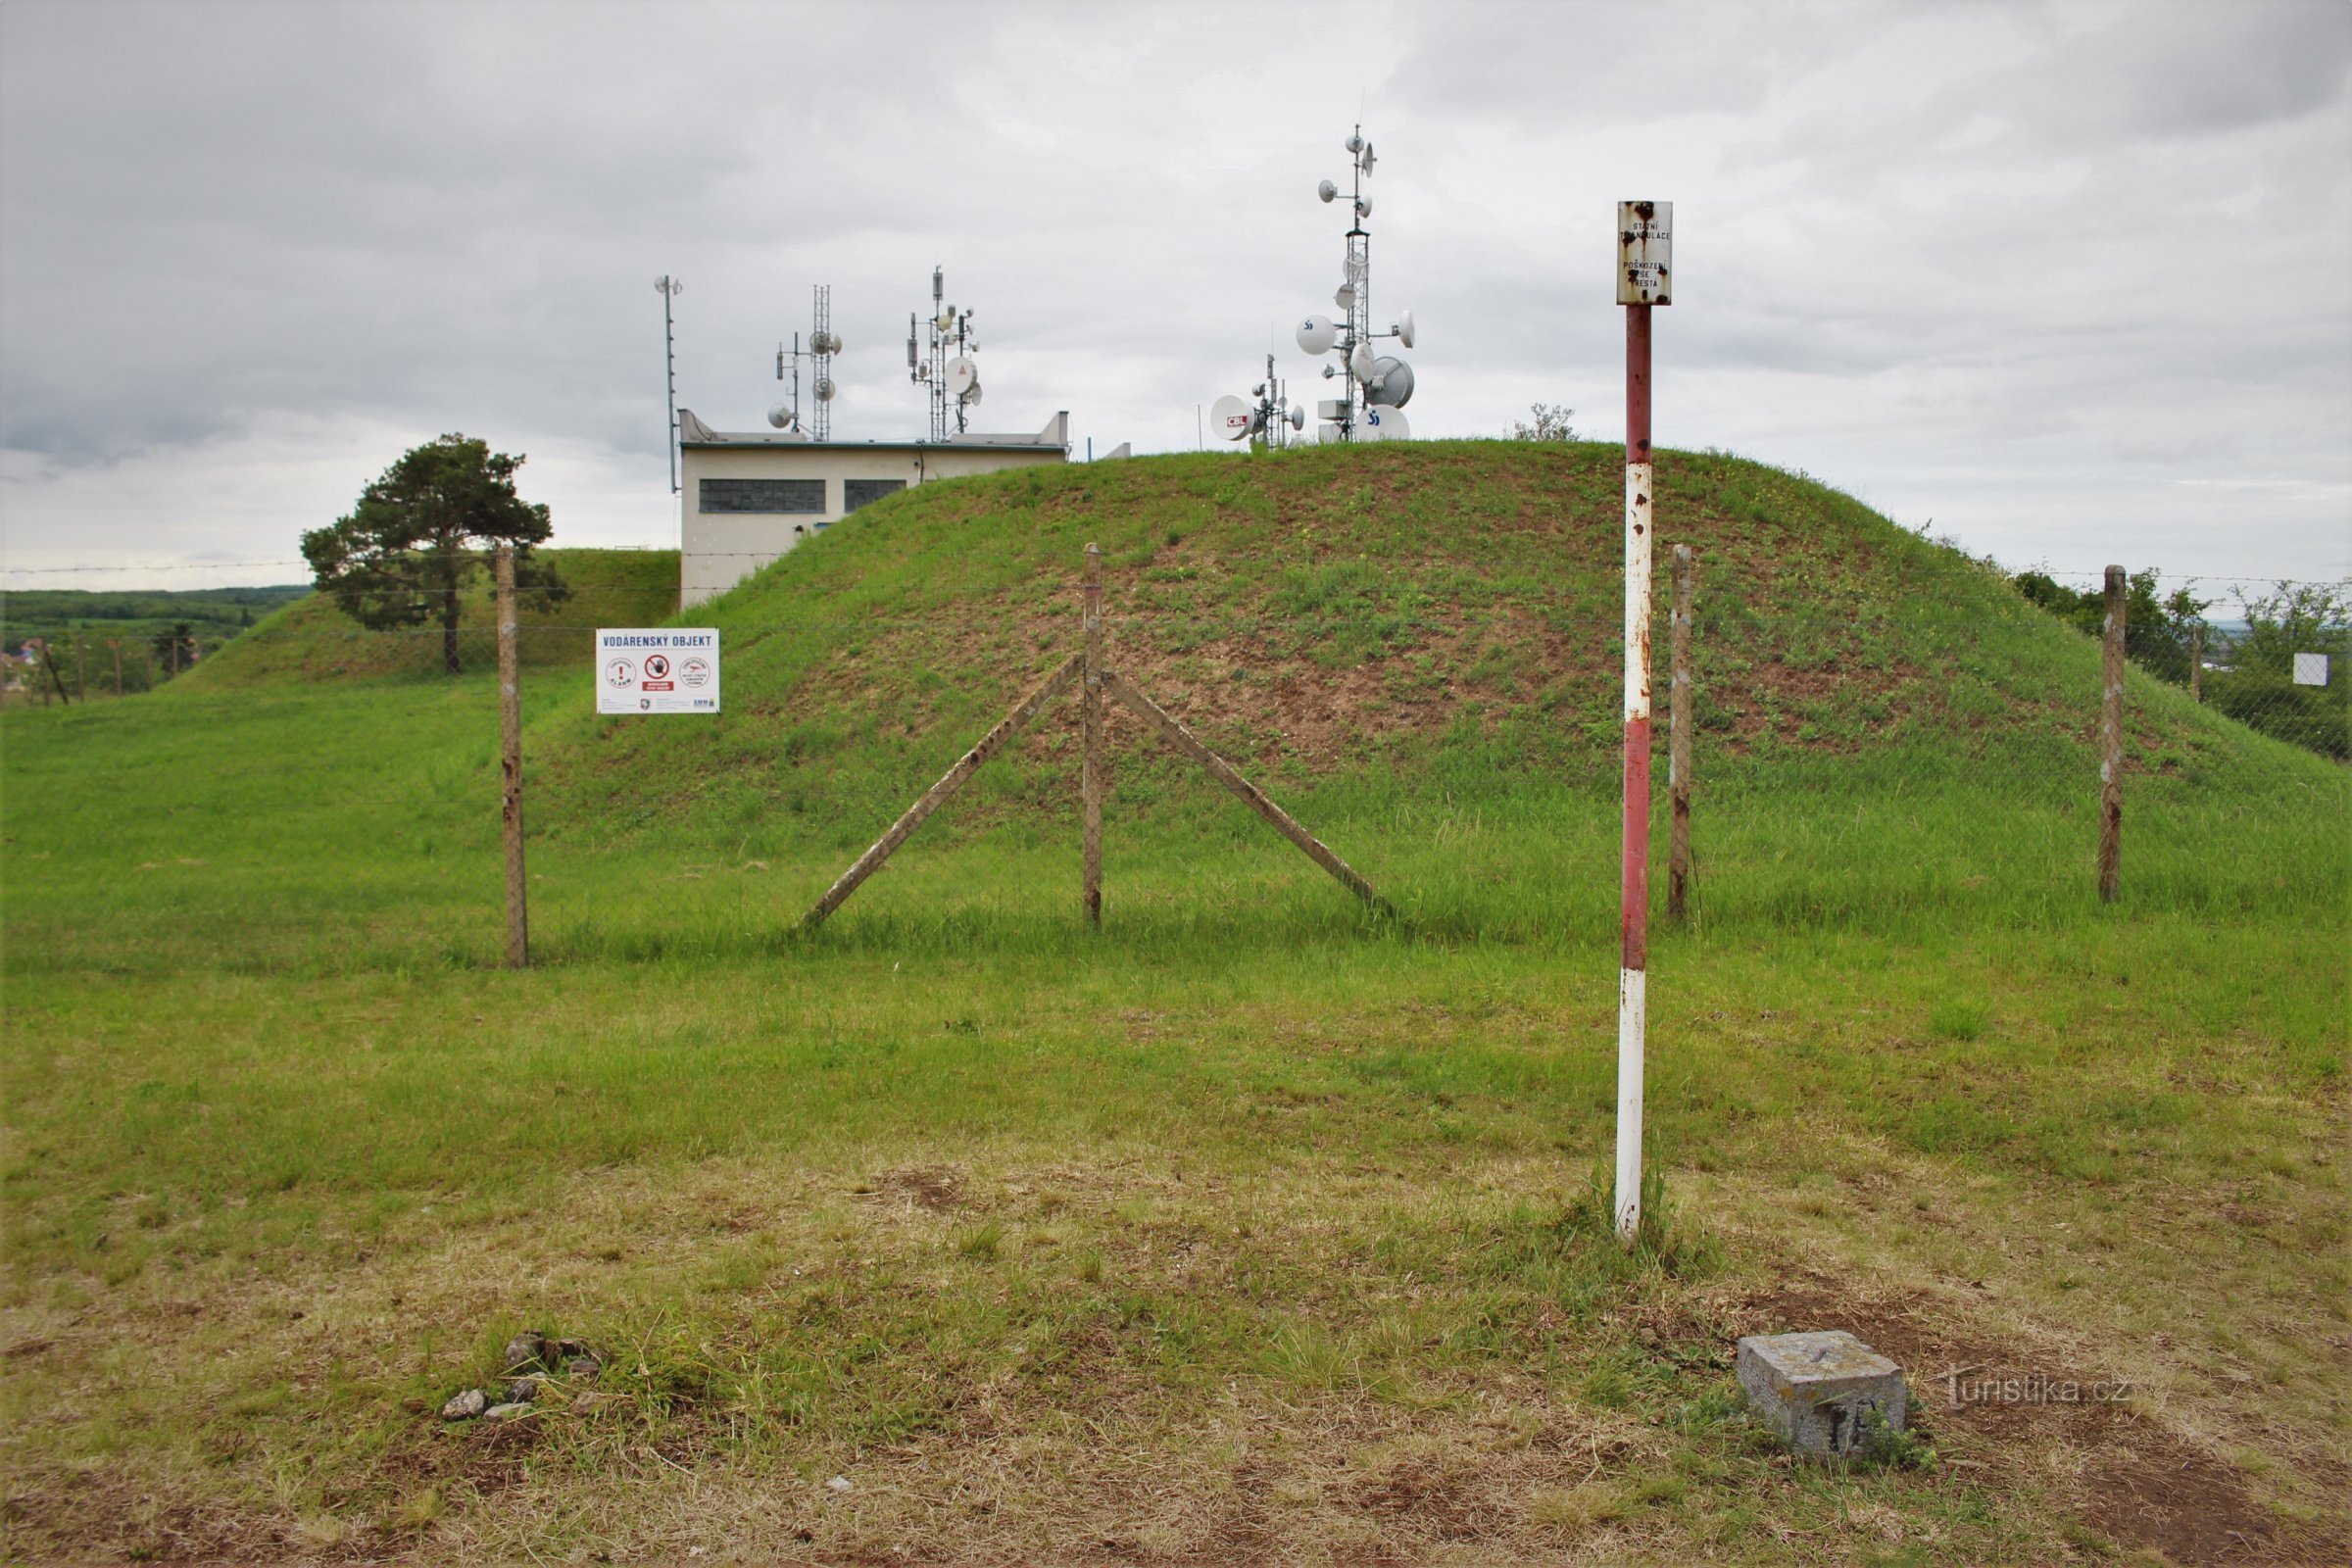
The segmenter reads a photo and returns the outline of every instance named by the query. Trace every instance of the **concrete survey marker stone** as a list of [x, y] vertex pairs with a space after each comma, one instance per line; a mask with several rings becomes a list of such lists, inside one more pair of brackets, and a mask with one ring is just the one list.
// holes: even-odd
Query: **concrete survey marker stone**
[[1899, 1366], [1844, 1331], [1830, 1331], [1743, 1337], [1738, 1343], [1737, 1377], [1751, 1411], [1776, 1428], [1798, 1452], [1842, 1460], [1867, 1450], [1875, 1434], [1891, 1435], [1904, 1430], [1908, 1398]]

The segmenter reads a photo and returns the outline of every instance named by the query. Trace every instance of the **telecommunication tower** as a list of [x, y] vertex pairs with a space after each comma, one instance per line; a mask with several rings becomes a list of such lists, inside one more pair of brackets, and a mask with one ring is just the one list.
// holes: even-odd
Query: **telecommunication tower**
[[[1304, 318], [1296, 328], [1297, 343], [1309, 356], [1337, 355], [1338, 363], [1324, 365], [1323, 377], [1341, 379], [1343, 397], [1319, 403], [1322, 440], [1405, 439], [1410, 433], [1400, 410], [1413, 394], [1413, 372], [1403, 360], [1378, 353], [1377, 340], [1391, 337], [1409, 350], [1415, 342], [1413, 316], [1407, 310], [1382, 333], [1372, 327], [1368, 222], [1374, 203], [1364, 187], [1375, 167], [1375, 154], [1358, 124], [1344, 145], [1351, 157], [1350, 226], [1347, 233], [1343, 279], [1333, 298], [1339, 318], [1315, 315]], [[1341, 189], [1329, 178], [1320, 181], [1316, 193], [1327, 204], [1336, 200]]]
[[1265, 379], [1251, 389], [1254, 403], [1230, 395], [1219, 397], [1208, 414], [1209, 424], [1224, 439], [1238, 441], [1247, 438], [1263, 440], [1269, 448], [1279, 449], [1288, 445], [1291, 434], [1303, 428], [1306, 411], [1303, 405], [1292, 406], [1288, 400], [1287, 382], [1277, 376], [1275, 355], [1267, 353]]
[[[833, 356], [842, 351], [842, 341], [832, 330], [830, 322], [830, 285], [813, 286], [813, 320], [808, 348], [804, 351], [800, 334], [796, 333], [789, 351], [780, 343], [777, 355], [777, 380], [786, 381], [789, 366], [790, 401], [772, 406], [768, 413], [769, 423], [779, 428], [801, 430], [819, 442], [830, 439], [830, 408], [838, 390], [831, 373]], [[814, 411], [805, 426], [802, 418], [800, 368], [804, 356], [811, 361]]]
[[930, 404], [930, 440], [946, 442], [951, 432], [961, 434], [966, 428], [968, 410], [979, 405], [983, 393], [973, 358], [979, 347], [971, 331], [972, 310], [959, 311], [944, 299], [944, 268], [935, 267], [931, 318], [918, 327], [917, 318], [910, 314], [907, 358], [910, 382], [926, 386]]
[[676, 495], [680, 490], [677, 468], [678, 440], [674, 366], [674, 325], [672, 308], [674, 297], [682, 292], [682, 282], [666, 273], [656, 279], [654, 285], [663, 298], [665, 344], [665, 373], [668, 416], [667, 443], [672, 492]]

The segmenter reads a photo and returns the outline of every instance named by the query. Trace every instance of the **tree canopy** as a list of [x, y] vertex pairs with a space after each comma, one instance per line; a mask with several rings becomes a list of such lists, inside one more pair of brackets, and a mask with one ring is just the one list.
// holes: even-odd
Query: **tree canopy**
[[304, 533], [301, 547], [318, 587], [364, 627], [388, 630], [440, 622], [446, 669], [459, 672], [460, 593], [466, 579], [487, 566], [486, 551], [508, 545], [515, 551], [517, 582], [544, 604], [562, 600], [568, 593], [552, 567], [529, 554], [553, 532], [548, 507], [520, 500], [514, 481], [524, 457], [490, 452], [486, 442], [453, 432], [407, 452], [364, 490], [352, 512], [329, 526]]

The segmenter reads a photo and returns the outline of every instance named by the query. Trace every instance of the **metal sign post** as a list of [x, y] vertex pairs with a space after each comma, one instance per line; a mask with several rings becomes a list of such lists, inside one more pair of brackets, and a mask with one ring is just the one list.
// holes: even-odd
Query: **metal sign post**
[[1627, 318], [1623, 821], [1618, 1083], [1614, 1198], [1615, 1226], [1622, 1244], [1630, 1249], [1639, 1235], [1642, 1197], [1650, 788], [1650, 625], [1655, 486], [1651, 448], [1651, 306], [1671, 304], [1671, 203], [1624, 202], [1619, 204], [1620, 254], [1616, 295]]

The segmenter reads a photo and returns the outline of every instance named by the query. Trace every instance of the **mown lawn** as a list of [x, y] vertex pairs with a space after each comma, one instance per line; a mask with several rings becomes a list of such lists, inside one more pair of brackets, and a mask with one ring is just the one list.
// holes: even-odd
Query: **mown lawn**
[[[1630, 1259], [1607, 1241], [1590, 1186], [1611, 1137], [1615, 813], [1604, 789], [1471, 767], [1295, 778], [1281, 793], [1406, 911], [1379, 923], [1233, 806], [1139, 760], [1113, 800], [1105, 929], [1075, 919], [1076, 844], [1052, 756], [1016, 760], [809, 939], [788, 925], [890, 812], [651, 810], [617, 829], [575, 771], [533, 821], [536, 969], [502, 972], [489, 685], [476, 679], [166, 696], [7, 718], [0, 739], [6, 965], [5, 1543], [19, 1556], [778, 1561], [2021, 1561], [2162, 1551], [2182, 1562], [2340, 1559], [2346, 1462], [2344, 780], [2282, 762], [2268, 783], [2155, 776], [2136, 785], [2123, 904], [2088, 898], [2087, 808], [1915, 759], [1740, 773], [1701, 804], [1702, 922], [1655, 945], [1650, 1142], [1674, 1219]], [[1847, 1325], [1905, 1361], [1934, 1455], [1921, 1466], [1841, 1473], [1789, 1465], [1739, 1413], [1727, 1364], [1739, 1333]], [[587, 1339], [609, 1357], [592, 1411], [551, 1387], [537, 1416], [496, 1431], [447, 1429], [431, 1414], [524, 1326]], [[2116, 1405], [1947, 1408], [1935, 1375], [1960, 1367], [2131, 1383]], [[531, 685], [535, 734], [564, 729], [585, 686], [574, 676]]]

